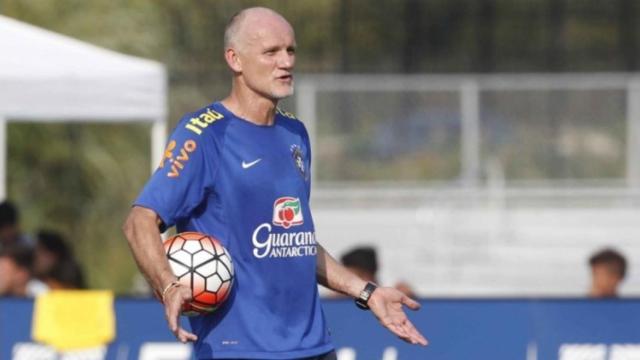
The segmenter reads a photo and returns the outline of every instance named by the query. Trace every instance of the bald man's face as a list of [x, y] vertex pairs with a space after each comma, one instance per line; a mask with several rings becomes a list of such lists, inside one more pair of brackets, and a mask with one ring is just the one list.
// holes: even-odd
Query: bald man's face
[[295, 50], [296, 44], [293, 29], [283, 18], [270, 14], [249, 14], [238, 32], [234, 46], [238, 59], [239, 68], [235, 70], [241, 73], [242, 84], [257, 93], [272, 100], [278, 100], [292, 95], [294, 88], [293, 71], [295, 63]]

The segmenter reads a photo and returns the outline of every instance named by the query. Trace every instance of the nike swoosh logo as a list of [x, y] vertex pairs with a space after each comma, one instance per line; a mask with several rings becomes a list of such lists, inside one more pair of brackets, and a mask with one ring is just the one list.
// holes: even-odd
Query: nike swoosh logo
[[262, 158], [258, 158], [258, 159], [251, 162], [247, 163], [243, 161], [242, 162], [242, 167], [243, 169], [247, 169], [253, 166], [262, 160], [260, 159]]

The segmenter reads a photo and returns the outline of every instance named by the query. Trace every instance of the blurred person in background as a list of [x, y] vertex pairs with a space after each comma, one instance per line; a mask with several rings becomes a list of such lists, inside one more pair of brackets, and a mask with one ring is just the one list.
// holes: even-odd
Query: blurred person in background
[[30, 239], [21, 233], [19, 212], [17, 208], [12, 202], [6, 200], [0, 203], [0, 247], [7, 246], [13, 244], [22, 244], [28, 246], [32, 245]]
[[86, 288], [82, 268], [74, 257], [72, 249], [61, 234], [54, 231], [46, 230], [40, 230], [37, 234], [36, 244], [34, 250], [34, 261], [33, 268], [35, 276], [46, 284], [49, 289], [82, 289]]
[[[370, 246], [360, 246], [352, 249], [341, 256], [341, 262], [345, 267], [365, 281], [369, 282], [378, 283], [377, 274], [379, 268], [376, 249]], [[407, 282], [401, 281], [394, 285], [395, 288], [410, 297], [415, 297], [415, 293]]]
[[85, 289], [86, 286], [82, 269], [76, 261], [70, 258], [58, 262], [45, 274], [44, 281], [48, 288], [52, 290], [59, 290], [63, 289], [67, 290], [72, 289]]
[[29, 247], [19, 244], [12, 244], [3, 247], [0, 251], [0, 296], [30, 297], [34, 297], [48, 290], [46, 285], [32, 276], [33, 256], [33, 250]]
[[377, 277], [378, 265], [376, 250], [373, 247], [363, 246], [354, 248], [341, 256], [341, 262], [344, 266], [363, 280], [378, 283]]
[[71, 249], [61, 234], [53, 231], [46, 230], [42, 230], [37, 233], [35, 249], [34, 250], [34, 275], [42, 279], [48, 273], [56, 266], [60, 263], [68, 259], [72, 259], [72, 253]]
[[627, 262], [624, 256], [615, 250], [611, 249], [604, 249], [592, 255], [589, 260], [589, 264], [591, 268], [592, 276], [592, 282], [589, 296], [593, 298], [614, 298], [618, 297], [619, 287], [626, 274], [627, 266]]

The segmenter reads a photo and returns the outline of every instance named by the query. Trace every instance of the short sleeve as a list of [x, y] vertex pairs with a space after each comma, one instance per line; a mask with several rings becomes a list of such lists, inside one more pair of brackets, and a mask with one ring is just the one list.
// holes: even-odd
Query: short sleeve
[[163, 230], [174, 225], [180, 219], [189, 217], [191, 213], [205, 198], [208, 192], [213, 189], [215, 174], [219, 161], [219, 150], [211, 133], [196, 134], [184, 125], [186, 121], [181, 121], [170, 137], [163, 153], [161, 162], [134, 203], [134, 205], [148, 208], [156, 212], [163, 222]]

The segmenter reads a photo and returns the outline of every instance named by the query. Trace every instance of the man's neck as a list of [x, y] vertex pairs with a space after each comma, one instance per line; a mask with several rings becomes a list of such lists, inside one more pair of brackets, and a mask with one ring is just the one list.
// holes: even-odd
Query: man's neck
[[270, 125], [274, 123], [277, 102], [261, 96], [245, 87], [238, 87], [234, 86], [230, 95], [222, 101], [224, 106], [237, 116], [255, 124], [263, 126]]
[[613, 298], [617, 297], [617, 294], [615, 290], [603, 290], [599, 288], [595, 287], [592, 287], [589, 294], [591, 298]]

